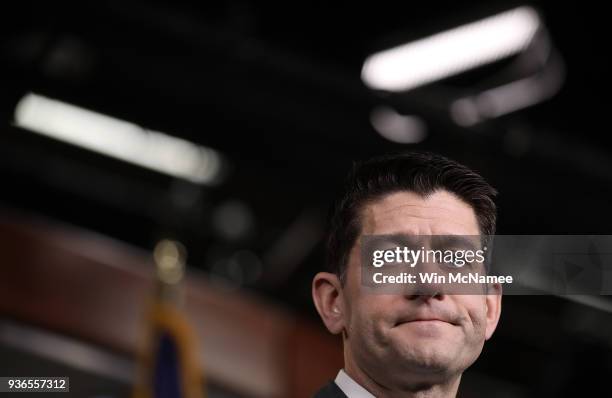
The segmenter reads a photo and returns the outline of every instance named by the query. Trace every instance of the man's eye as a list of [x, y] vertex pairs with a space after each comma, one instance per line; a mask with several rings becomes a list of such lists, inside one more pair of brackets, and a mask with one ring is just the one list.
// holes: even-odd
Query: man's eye
[[446, 262], [441, 264], [443, 267], [449, 270], [458, 271], [465, 271], [472, 270], [473, 268], [473, 264], [469, 262], [465, 261], [460, 261], [456, 262]]

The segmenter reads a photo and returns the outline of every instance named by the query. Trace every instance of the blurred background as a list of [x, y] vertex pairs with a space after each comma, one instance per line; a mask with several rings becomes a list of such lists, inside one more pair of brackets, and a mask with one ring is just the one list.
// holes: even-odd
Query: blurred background
[[[609, 234], [612, 220], [612, 136], [608, 131], [612, 64], [608, 56], [608, 15], [589, 3], [484, 1], [375, 2], [361, 5], [295, 1], [280, 3], [242, 2], [113, 1], [79, 2], [21, 2], [3, 5], [0, 50], [0, 176], [2, 183], [0, 202], [0, 376], [70, 376], [71, 397], [125, 397], [131, 394], [145, 335], [147, 306], [155, 297], [155, 270], [151, 251], [164, 237], [179, 240], [188, 252], [183, 308], [197, 338], [196, 358], [201, 362], [209, 397], [309, 397], [342, 366], [341, 342], [325, 332], [311, 304], [310, 279], [323, 265], [322, 241], [328, 208], [352, 162], [392, 151], [422, 149], [443, 153], [479, 171], [500, 191], [498, 234]], [[607, 297], [506, 297], [500, 327], [476, 364], [465, 374], [460, 393], [465, 397], [565, 397], [608, 391], [612, 364], [612, 300]]]

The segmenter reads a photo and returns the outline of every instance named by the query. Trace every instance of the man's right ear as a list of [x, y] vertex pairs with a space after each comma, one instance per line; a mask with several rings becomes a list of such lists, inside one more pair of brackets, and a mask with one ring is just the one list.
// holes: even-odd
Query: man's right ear
[[345, 325], [345, 308], [342, 293], [342, 287], [338, 277], [334, 273], [320, 272], [313, 278], [312, 289], [312, 295], [315, 306], [325, 325], [330, 332], [334, 334], [341, 333]]

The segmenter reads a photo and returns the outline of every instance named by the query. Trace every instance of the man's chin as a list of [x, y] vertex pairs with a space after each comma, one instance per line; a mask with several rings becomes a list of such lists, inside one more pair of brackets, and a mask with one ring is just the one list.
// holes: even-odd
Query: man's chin
[[456, 335], [454, 330], [448, 328], [453, 325], [442, 325], [431, 323], [424, 323], [422, 324], [402, 325], [394, 330], [393, 343], [399, 358], [398, 361], [409, 367], [413, 371], [419, 369], [429, 372], [443, 372], [453, 367], [453, 362], [457, 359], [455, 354], [462, 343], [460, 338]]
[[407, 353], [405, 352], [401, 353], [401, 366], [405, 372], [417, 374], [424, 374], [441, 375], [449, 373], [453, 373], [453, 369], [455, 369], [455, 365], [456, 359], [448, 351], [444, 352], [444, 350], [428, 348], [413, 350]]

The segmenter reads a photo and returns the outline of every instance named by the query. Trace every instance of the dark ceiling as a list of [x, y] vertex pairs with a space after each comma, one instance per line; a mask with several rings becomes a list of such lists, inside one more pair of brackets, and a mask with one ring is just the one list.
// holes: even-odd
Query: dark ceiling
[[[320, 262], [320, 240], [327, 208], [352, 160], [414, 147], [439, 151], [478, 169], [501, 191], [499, 233], [605, 233], [609, 227], [612, 174], [611, 139], [605, 130], [610, 82], [605, 46], [605, 22], [595, 9], [555, 2], [535, 3], [566, 66], [566, 81], [560, 92], [549, 101], [471, 129], [451, 124], [446, 115], [428, 105], [430, 92], [424, 91], [400, 98], [373, 93], [360, 82], [359, 71], [364, 58], [373, 51], [512, 7], [513, 2], [427, 2], [416, 4], [386, 2], [357, 6], [304, 2], [269, 4], [236, 1], [206, 5], [183, 2], [135, 2], [44, 3], [23, 1], [3, 12], [1, 68], [4, 78], [1, 113], [5, 121], [0, 169], [6, 183], [3, 198], [7, 206], [36, 212], [99, 231], [148, 248], [161, 236], [173, 235], [186, 242], [194, 266], [209, 269], [217, 258], [212, 247], [226, 254], [245, 248], [279, 266], [291, 270], [282, 278], [260, 285], [276, 293], [289, 278], [296, 277], [307, 291], [308, 279], [297, 275], [312, 273]], [[213, 188], [195, 186], [31, 134], [11, 125], [15, 103], [29, 90], [188, 139], [221, 151], [230, 165], [225, 183]], [[401, 146], [387, 141], [375, 132], [368, 118], [371, 108], [387, 103], [399, 104], [402, 111], [422, 116], [430, 132], [423, 143]], [[214, 214], [228, 207], [247, 215], [248, 230], [240, 237], [227, 240], [214, 231]], [[310, 232], [313, 242], [303, 244], [301, 258], [271, 260], [276, 246], [295, 229]], [[459, 78], [431, 90], [465, 90], [471, 81]], [[292, 297], [288, 301], [308, 301], [308, 297]], [[267, 280], [265, 262], [261, 281]]]

